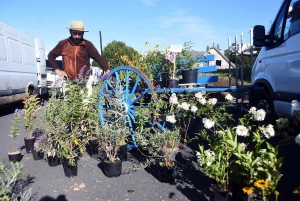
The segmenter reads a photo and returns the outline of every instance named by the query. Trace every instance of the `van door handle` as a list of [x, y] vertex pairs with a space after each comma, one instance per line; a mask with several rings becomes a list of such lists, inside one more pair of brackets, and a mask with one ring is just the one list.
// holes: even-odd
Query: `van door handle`
[[259, 60], [259, 62], [260, 64], [262, 60]]

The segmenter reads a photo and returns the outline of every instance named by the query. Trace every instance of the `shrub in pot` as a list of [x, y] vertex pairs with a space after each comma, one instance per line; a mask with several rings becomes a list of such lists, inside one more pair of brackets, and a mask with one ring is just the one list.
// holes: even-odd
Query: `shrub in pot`
[[7, 153], [9, 154], [8, 155], [9, 161], [15, 162], [19, 162], [21, 159], [21, 152], [16, 150], [15, 147], [15, 140], [18, 135], [19, 137], [19, 131], [21, 115], [23, 114], [23, 111], [19, 109], [16, 109], [14, 114], [12, 130], [11, 129], [11, 134], [8, 136], [12, 137], [12, 151]]
[[159, 166], [158, 171], [158, 179], [163, 182], [174, 182], [176, 175], [176, 161], [175, 157], [179, 150], [179, 148], [181, 137], [179, 129], [167, 130], [163, 131], [158, 129], [149, 129], [147, 133], [141, 134], [136, 132], [136, 140], [139, 146], [139, 150], [143, 150], [143, 154], [147, 153], [147, 157], [154, 158], [156, 162], [158, 162]]
[[23, 108], [24, 114], [24, 127], [28, 134], [28, 136], [24, 138], [26, 150], [27, 154], [28, 153], [32, 152], [33, 146], [34, 148], [34, 143], [35, 139], [32, 135], [33, 128], [34, 126], [33, 122], [36, 118], [37, 116], [37, 112], [40, 108], [39, 97], [38, 99], [37, 94], [33, 95], [29, 95], [28, 93], [27, 98], [24, 98], [23, 104], [24, 102], [24, 110]]
[[[121, 99], [118, 99], [118, 97], [111, 97], [109, 101], [110, 101], [110, 105], [114, 105], [105, 116], [106, 119], [105, 122], [98, 124], [97, 129], [97, 134], [98, 138], [101, 148], [106, 154], [106, 158], [102, 161], [103, 170], [104, 174], [108, 177], [117, 177], [121, 175], [122, 167], [122, 161], [120, 158], [120, 147], [125, 145], [124, 144], [129, 135], [131, 134], [127, 125], [127, 121], [129, 118], [128, 114], [125, 112]], [[121, 93], [115, 93], [118, 94], [123, 94]]]

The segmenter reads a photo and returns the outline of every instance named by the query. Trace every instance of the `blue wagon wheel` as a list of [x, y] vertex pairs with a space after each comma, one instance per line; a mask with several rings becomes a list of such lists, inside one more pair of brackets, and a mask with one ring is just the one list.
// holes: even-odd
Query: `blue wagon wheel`
[[[106, 123], [105, 113], [112, 109], [113, 105], [114, 104], [110, 104], [110, 99], [112, 96], [118, 98], [122, 105], [125, 113], [127, 114], [125, 118], [126, 123], [130, 130], [133, 131], [134, 127], [135, 118], [139, 111], [145, 108], [151, 108], [150, 103], [154, 96], [155, 92], [154, 88], [149, 78], [141, 71], [135, 68], [128, 66], [121, 66], [112, 70], [108, 75], [100, 89], [99, 100], [99, 105], [98, 103], [100, 119], [102, 123]], [[132, 136], [133, 145], [128, 145], [128, 148], [131, 149], [136, 147], [134, 136]]]

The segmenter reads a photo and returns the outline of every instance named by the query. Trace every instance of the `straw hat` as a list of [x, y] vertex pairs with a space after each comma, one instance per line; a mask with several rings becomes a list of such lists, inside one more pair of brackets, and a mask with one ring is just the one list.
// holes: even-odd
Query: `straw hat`
[[80, 31], [87, 32], [89, 31], [84, 30], [84, 25], [82, 21], [81, 20], [75, 21], [77, 20], [73, 20], [70, 25], [70, 28], [67, 28], [67, 29]]

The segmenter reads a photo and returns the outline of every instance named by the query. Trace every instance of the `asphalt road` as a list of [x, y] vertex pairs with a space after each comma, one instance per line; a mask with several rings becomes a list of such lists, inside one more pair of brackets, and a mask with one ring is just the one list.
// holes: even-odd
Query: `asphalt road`
[[[26, 154], [24, 147], [24, 138], [27, 134], [21, 125], [20, 134], [16, 140], [16, 145], [22, 152], [23, 157], [21, 162], [24, 166], [22, 180], [18, 183], [19, 189], [30, 190], [32, 199], [30, 200], [43, 201], [83, 201], [87, 200], [112, 201], [157, 201], [178, 200], [182, 201], [186, 200], [203, 201], [207, 200], [207, 191], [210, 181], [199, 171], [195, 162], [196, 160], [193, 152], [189, 147], [184, 147], [181, 151], [180, 157], [178, 159], [178, 175], [174, 183], [161, 183], [156, 177], [155, 167], [143, 168], [133, 172], [133, 168], [140, 165], [137, 159], [135, 150], [130, 152], [128, 161], [123, 162], [123, 173], [120, 177], [114, 178], [107, 178], [99, 167], [99, 161], [86, 154], [79, 160], [79, 171], [78, 176], [71, 178], [65, 177], [62, 165], [55, 167], [48, 166], [47, 160], [34, 161], [31, 154]], [[0, 160], [9, 166], [7, 154], [11, 149], [11, 139], [8, 135], [12, 125], [13, 112], [17, 108], [22, 108], [22, 104], [12, 104], [4, 106], [0, 106], [0, 132], [1, 136], [0, 145]]]
[[[26, 134], [23, 126], [21, 126], [20, 135], [16, 140], [17, 147], [22, 151], [23, 157], [21, 162], [24, 166], [23, 170], [24, 174], [18, 184], [18, 191], [22, 190], [30, 190], [31, 194], [31, 200], [40, 201], [83, 201], [88, 200], [111, 201], [169, 201], [174, 200], [183, 201], [187, 200], [196, 201], [207, 201], [209, 193], [208, 190], [211, 182], [197, 167], [195, 155], [191, 147], [197, 147], [197, 143], [192, 144], [188, 147], [183, 147], [178, 158], [178, 174], [174, 183], [161, 183], [157, 178], [157, 172], [154, 166], [150, 166], [150, 168], [144, 168], [134, 171], [134, 167], [140, 167], [138, 155], [136, 151], [130, 151], [128, 161], [123, 162], [123, 173], [120, 177], [114, 178], [107, 178], [99, 167], [99, 161], [86, 154], [79, 160], [79, 172], [78, 176], [71, 178], [65, 177], [62, 165], [55, 167], [48, 166], [46, 160], [34, 161], [31, 154], [26, 154], [24, 147], [24, 138]], [[300, 198], [292, 194], [293, 189], [300, 185], [300, 146], [294, 144], [291, 146], [280, 146], [280, 156], [284, 156], [284, 162], [281, 171], [283, 175], [282, 179], [278, 182], [278, 189], [280, 193], [279, 201], [287, 201], [300, 200]], [[12, 125], [13, 112], [17, 108], [22, 108], [22, 103], [0, 106], [0, 160], [9, 166], [7, 154], [11, 149], [11, 137], [8, 136]], [[276, 143], [278, 139], [275, 138], [270, 140]], [[235, 116], [240, 116], [236, 112]]]

